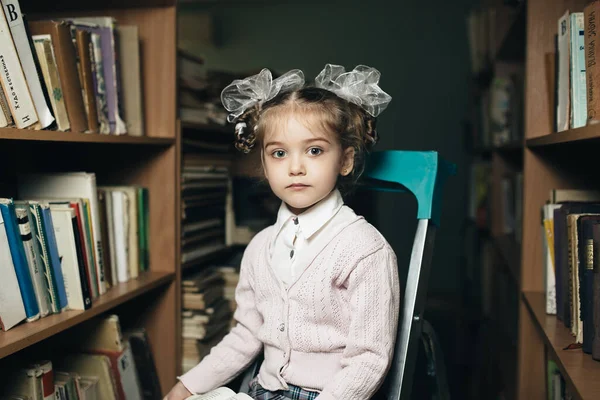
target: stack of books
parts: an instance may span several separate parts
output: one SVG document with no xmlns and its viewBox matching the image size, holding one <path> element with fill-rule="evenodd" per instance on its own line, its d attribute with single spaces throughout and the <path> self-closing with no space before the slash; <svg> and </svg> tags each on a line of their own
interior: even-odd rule
<svg viewBox="0 0 600 400">
<path fill-rule="evenodd" d="M 235 289 L 239 279 L 237 267 L 225 265 L 223 266 L 211 266 L 194 273 L 183 279 L 183 302 L 182 321 L 183 351 L 182 366 L 184 371 L 188 371 L 200 362 L 231 328 L 234 322 L 232 316 L 235 309 L 235 301 L 234 297 Z"/>
</svg>

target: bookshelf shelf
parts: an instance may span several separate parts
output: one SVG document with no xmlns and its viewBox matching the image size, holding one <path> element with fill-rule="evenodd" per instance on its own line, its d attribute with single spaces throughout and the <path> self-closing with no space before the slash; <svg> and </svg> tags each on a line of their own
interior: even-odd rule
<svg viewBox="0 0 600 400">
<path fill-rule="evenodd" d="M 48 316 L 32 323 L 24 323 L 6 332 L 0 332 L 0 359 L 12 354 L 94 317 L 151 290 L 174 281 L 176 273 L 170 272 L 144 272 L 136 279 L 118 285 L 110 289 L 104 294 L 95 299 L 91 309 L 84 311 L 68 311 Z"/>
<path fill-rule="evenodd" d="M 579 399 L 596 399 L 600 397 L 600 381 L 598 377 L 600 373 L 600 362 L 593 360 L 591 355 L 584 353 L 581 349 L 565 350 L 563 349 L 573 342 L 573 338 L 567 328 L 554 316 L 545 314 L 545 292 L 523 292 L 523 300 L 526 305 L 534 325 L 545 343 L 549 354 L 559 367 L 568 385 Z"/>
<path fill-rule="evenodd" d="M 518 244 L 514 239 L 512 235 L 501 235 L 493 238 L 494 245 L 502 258 L 503 262 L 511 277 L 518 286 L 520 285 L 520 273 L 519 269 L 521 256 L 521 250 Z"/>
<path fill-rule="evenodd" d="M 125 135 L 118 136 L 116 135 L 90 134 L 69 132 L 64 132 L 41 130 L 27 130 L 12 128 L 0 128 L 0 140 L 17 141 L 59 142 L 72 143 L 96 143 L 119 144 L 128 144 L 158 146 L 168 146 L 175 143 L 175 138 L 140 137 Z"/>
<path fill-rule="evenodd" d="M 580 142 L 591 143 L 600 143 L 600 125 L 593 125 L 590 126 L 553 133 L 539 137 L 529 139 L 525 142 L 529 148 L 539 148 L 547 146 L 552 146 L 565 143 L 576 143 Z"/>
</svg>

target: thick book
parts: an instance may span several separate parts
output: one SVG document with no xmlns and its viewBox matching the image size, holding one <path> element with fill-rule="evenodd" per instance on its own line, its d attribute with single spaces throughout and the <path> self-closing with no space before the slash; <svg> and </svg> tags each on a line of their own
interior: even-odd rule
<svg viewBox="0 0 600 400">
<path fill-rule="evenodd" d="M 85 276 L 81 276 L 79 262 L 77 252 L 75 234 L 73 230 L 73 224 L 74 210 L 67 206 L 51 205 L 50 210 L 52 217 L 57 246 L 59 253 L 68 301 L 68 308 L 71 310 L 83 310 L 91 308 L 91 300 L 87 289 L 85 294 L 81 283 L 86 283 Z"/>
<path fill-rule="evenodd" d="M 595 224 L 592 228 L 593 243 L 594 249 L 594 263 L 592 289 L 592 302 L 593 328 L 592 351 L 592 358 L 595 360 L 600 361 L 600 256 L 600 224 Z"/>
<path fill-rule="evenodd" d="M 60 78 L 71 130 L 74 132 L 85 132 L 89 129 L 83 100 L 82 89 L 78 73 L 75 49 L 72 40 L 68 23 L 57 21 L 29 21 L 29 27 L 32 35 L 50 35 Z"/>
<path fill-rule="evenodd" d="M 103 246 L 99 218 L 98 195 L 96 183 L 96 178 L 94 173 L 80 172 L 70 172 L 66 173 L 34 174 L 26 174 L 19 176 L 18 183 L 18 190 L 22 198 L 59 198 L 72 197 L 89 199 L 90 209 L 92 234 L 94 241 L 95 265 L 97 276 L 99 292 L 100 295 L 106 292 L 106 287 L 104 275 L 104 267 Z"/>
<path fill-rule="evenodd" d="M 18 55 L 3 7 L 0 7 L 0 81 L 4 92 L 12 115 L 17 128 L 26 128 L 31 126 L 38 122 L 38 118 L 26 79 Z"/>
<path fill-rule="evenodd" d="M 580 318 L 583 323 L 583 351 L 588 354 L 592 354 L 592 346 L 594 334 L 593 323 L 593 295 L 594 261 L 593 230 L 594 225 L 600 224 L 600 214 L 593 216 L 583 216 L 579 218 L 577 225 L 578 240 L 579 262 L 578 268 L 580 283 Z"/>
<path fill-rule="evenodd" d="M 67 307 L 67 300 L 63 277 L 57 250 L 51 246 L 50 235 L 54 235 L 53 229 L 49 229 L 47 219 L 50 218 L 48 204 L 34 201 L 28 201 L 31 213 L 31 228 L 39 250 L 43 269 L 49 296 L 52 313 L 59 313 Z"/>
<path fill-rule="evenodd" d="M 39 121 L 39 128 L 43 129 L 48 127 L 54 122 L 54 118 L 48 106 L 39 75 L 36 66 L 32 51 L 30 39 L 25 26 L 25 22 L 22 14 L 18 0 L 2 0 L 2 4 L 9 24 L 13 39 L 30 92 Z"/>
<path fill-rule="evenodd" d="M 3 217 L 2 213 L 0 213 L 0 276 L 3 276 L 0 280 L 0 328 L 5 331 L 13 327 L 25 319 L 26 315 L 12 259 L 10 254 L 10 250 Z"/>
<path fill-rule="evenodd" d="M 13 199 L 0 199 L 0 212 L 2 213 L 11 255 L 17 278 L 28 322 L 34 321 L 40 318 L 40 313 L 25 253 L 17 223 Z"/>
<path fill-rule="evenodd" d="M 15 203 L 15 211 L 23 245 L 32 279 L 36 297 L 40 311 L 41 318 L 47 316 L 51 310 L 50 301 L 48 294 L 48 288 L 45 281 L 43 264 L 40 257 L 40 253 L 35 240 L 33 236 L 31 227 L 32 221 L 30 217 L 29 205 L 21 203 L 19 204 Z"/>
</svg>

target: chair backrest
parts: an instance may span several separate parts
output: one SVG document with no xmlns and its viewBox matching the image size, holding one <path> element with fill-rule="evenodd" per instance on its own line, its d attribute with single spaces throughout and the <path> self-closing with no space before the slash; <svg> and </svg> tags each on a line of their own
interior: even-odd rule
<svg viewBox="0 0 600 400">
<path fill-rule="evenodd" d="M 372 190 L 403 192 L 410 192 L 415 196 L 418 206 L 417 217 L 418 223 L 413 245 L 398 327 L 393 362 L 386 378 L 385 398 L 389 400 L 410 399 L 417 353 L 422 330 L 422 318 L 427 292 L 435 232 L 440 223 L 443 185 L 450 175 L 454 175 L 456 171 L 455 165 L 442 160 L 436 151 L 380 151 L 370 155 L 365 171 L 365 187 Z"/>
</svg>

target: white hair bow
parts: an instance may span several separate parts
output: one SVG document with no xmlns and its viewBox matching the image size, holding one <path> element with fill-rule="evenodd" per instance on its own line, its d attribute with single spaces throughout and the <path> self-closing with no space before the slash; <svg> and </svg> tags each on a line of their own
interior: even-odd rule
<svg viewBox="0 0 600 400">
<path fill-rule="evenodd" d="M 303 72 L 298 69 L 291 70 L 275 79 L 272 78 L 271 71 L 265 68 L 261 70 L 258 74 L 242 79 L 235 80 L 230 84 L 224 88 L 221 94 L 221 100 L 226 110 L 230 112 L 227 118 L 228 122 L 233 122 L 246 110 L 256 104 L 261 104 L 272 99 L 281 92 L 293 91 L 301 88 L 304 84 L 305 80 Z"/>
<path fill-rule="evenodd" d="M 381 74 L 377 69 L 363 65 L 358 65 L 352 71 L 346 72 L 343 66 L 331 64 L 326 64 L 324 68 L 315 79 L 316 86 L 333 92 L 340 97 L 361 107 L 373 117 L 377 117 L 388 105 L 391 101 L 392 97 L 382 90 L 378 85 Z"/>
</svg>

